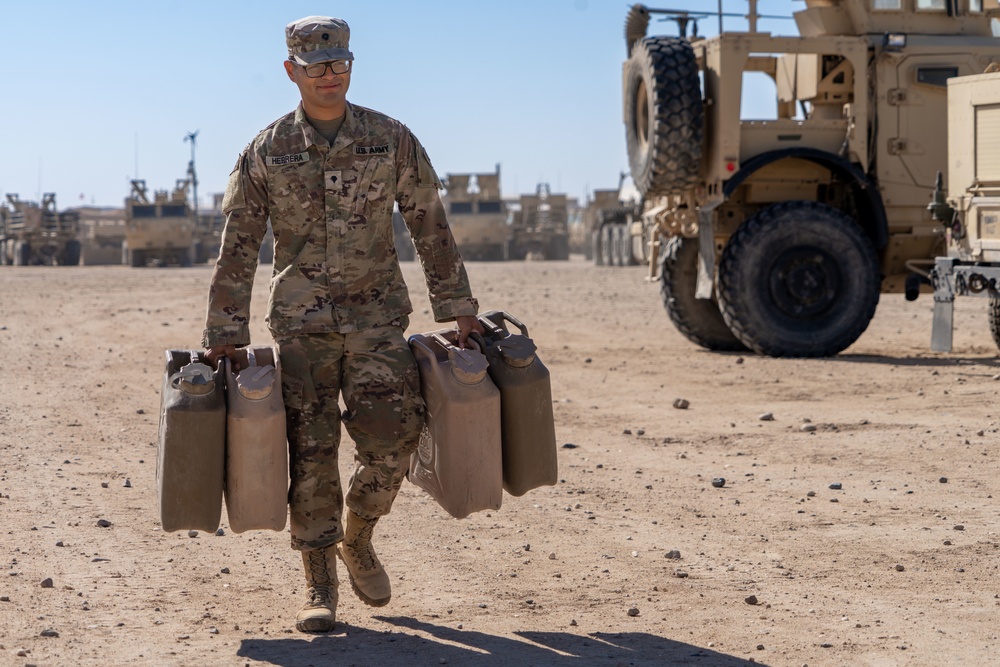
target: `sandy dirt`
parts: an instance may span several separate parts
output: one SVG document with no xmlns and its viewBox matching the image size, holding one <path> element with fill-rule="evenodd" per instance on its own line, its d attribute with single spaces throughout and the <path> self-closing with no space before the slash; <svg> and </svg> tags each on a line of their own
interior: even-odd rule
<svg viewBox="0 0 1000 667">
<path fill-rule="evenodd" d="M 598 665 L 996 665 L 1000 614 L 1000 525 L 997 520 L 1000 363 L 987 326 L 985 299 L 959 300 L 954 353 L 929 352 L 931 300 L 883 296 L 875 319 L 860 341 L 836 358 L 801 360 L 706 352 L 685 341 L 670 324 L 642 268 L 597 268 L 576 257 L 568 262 L 469 263 L 469 272 L 483 309 L 506 309 L 526 322 L 552 377 L 561 482 L 504 501 L 502 509 L 455 520 L 409 482 L 376 532 L 376 546 L 393 580 L 393 601 L 382 609 L 367 608 L 341 583 L 337 631 L 325 637 L 296 633 L 293 616 L 304 600 L 304 577 L 286 532 L 231 533 L 223 514 L 224 535 L 167 533 L 159 529 L 155 473 L 159 394 L 165 349 L 195 347 L 200 339 L 210 266 L 179 269 L 102 267 L 0 268 L 0 665 L 408 665 Z M 416 308 L 409 333 L 435 329 L 417 266 L 404 266 Z M 261 318 L 269 267 L 260 268 L 254 306 L 254 343 L 269 342 Z M 342 466 L 349 472 L 351 443 L 345 439 Z"/>
</svg>

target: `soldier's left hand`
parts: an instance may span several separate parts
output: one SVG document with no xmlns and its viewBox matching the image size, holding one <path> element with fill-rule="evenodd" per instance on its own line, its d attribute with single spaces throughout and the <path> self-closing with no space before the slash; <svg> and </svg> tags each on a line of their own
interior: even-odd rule
<svg viewBox="0 0 1000 667">
<path fill-rule="evenodd" d="M 467 347 L 467 340 L 470 333 L 475 332 L 485 336 L 485 330 L 476 316 L 457 316 L 456 321 L 459 331 L 458 344 L 461 349 Z"/>
</svg>

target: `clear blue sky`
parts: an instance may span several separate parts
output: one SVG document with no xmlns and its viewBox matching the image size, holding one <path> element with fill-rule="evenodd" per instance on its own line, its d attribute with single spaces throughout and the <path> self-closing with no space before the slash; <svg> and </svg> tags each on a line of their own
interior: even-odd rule
<svg viewBox="0 0 1000 667">
<path fill-rule="evenodd" d="M 621 66 L 626 53 L 622 27 L 630 2 L 621 0 L 372 0 L 338 3 L 213 0 L 164 2 L 0 0 L 0 124 L 0 191 L 36 201 L 42 192 L 56 192 L 59 209 L 82 204 L 121 206 L 132 177 L 145 178 L 150 189 L 167 189 L 184 176 L 192 149 L 185 136 L 196 129 L 200 207 L 222 190 L 238 154 L 260 129 L 298 104 L 297 90 L 283 72 L 285 24 L 308 14 L 331 14 L 349 21 L 356 62 L 348 100 L 386 113 L 406 123 L 424 143 L 438 173 L 491 171 L 499 161 L 505 197 L 533 191 L 538 181 L 581 199 L 594 188 L 614 187 L 627 162 L 621 112 Z M 649 6 L 700 10 L 716 7 L 716 0 L 665 0 Z M 759 12 L 790 16 L 794 0 L 760 0 Z M 761 29 L 794 34 L 792 21 L 762 22 Z M 746 12 L 744 0 L 724 0 L 726 12 Z M 653 24 L 649 34 L 674 34 L 674 24 Z M 701 34 L 717 32 L 717 20 L 702 22 Z M 733 19 L 725 29 L 739 29 L 746 24 Z"/>
</svg>

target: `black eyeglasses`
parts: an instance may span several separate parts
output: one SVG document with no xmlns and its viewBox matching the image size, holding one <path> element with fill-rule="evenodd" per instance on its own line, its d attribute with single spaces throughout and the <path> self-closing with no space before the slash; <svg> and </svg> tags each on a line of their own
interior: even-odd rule
<svg viewBox="0 0 1000 667">
<path fill-rule="evenodd" d="M 336 76 L 351 71 L 352 61 L 346 60 L 334 60 L 306 65 L 302 67 L 309 78 L 319 78 L 324 76 L 328 67 Z"/>
</svg>

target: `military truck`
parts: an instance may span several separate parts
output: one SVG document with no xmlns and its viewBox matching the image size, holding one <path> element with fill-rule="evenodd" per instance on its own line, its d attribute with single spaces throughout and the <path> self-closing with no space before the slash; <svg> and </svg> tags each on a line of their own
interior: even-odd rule
<svg viewBox="0 0 1000 667">
<path fill-rule="evenodd" d="M 511 215 L 511 236 L 507 243 L 505 258 L 512 260 L 534 259 L 547 260 L 569 260 L 568 217 L 568 203 L 566 194 L 552 194 L 548 183 L 539 183 L 534 195 L 520 195 L 520 208 Z"/>
<path fill-rule="evenodd" d="M 3 207 L 2 227 L 0 227 L 0 264 L 19 266 L 36 265 L 61 265 L 74 266 L 80 264 L 81 244 L 79 238 L 79 215 L 74 211 L 57 212 L 56 195 L 52 193 L 44 193 L 41 204 L 21 200 L 17 194 L 6 194 L 7 206 Z"/>
<path fill-rule="evenodd" d="M 155 191 L 152 201 L 148 198 L 145 180 L 131 180 L 131 193 L 125 200 L 126 231 L 122 251 L 122 264 L 134 267 L 142 267 L 153 264 L 191 266 L 194 256 L 194 219 L 187 195 L 189 180 L 178 179 L 172 193 L 162 190 Z"/>
<path fill-rule="evenodd" d="M 442 198 L 452 232 L 464 260 L 498 261 L 505 259 L 505 248 L 510 235 L 510 229 L 507 223 L 507 211 L 500 193 L 500 167 L 497 163 L 495 173 L 477 173 L 447 174 L 444 183 L 446 190 Z"/>
<path fill-rule="evenodd" d="M 630 221 L 640 216 L 642 199 L 628 174 L 624 172 L 619 175 L 619 185 L 617 190 L 595 190 L 594 195 L 585 212 L 585 223 L 589 231 L 589 242 L 585 253 L 586 259 L 591 260 L 598 266 L 631 266 L 639 263 L 632 251 L 629 227 Z M 643 256 L 643 250 L 649 245 L 643 245 L 638 255 Z"/>
<path fill-rule="evenodd" d="M 989 24 L 997 1 L 967 0 L 805 0 L 805 8 L 793 14 L 799 36 L 775 36 L 757 30 L 757 1 L 749 1 L 749 32 L 725 32 L 710 38 L 686 35 L 689 23 L 714 14 L 658 10 L 635 4 L 628 12 L 625 30 L 628 57 L 623 66 L 623 109 L 630 170 L 642 198 L 641 212 L 627 220 L 632 258 L 648 261 L 651 275 L 659 279 L 662 301 L 673 324 L 692 342 L 712 350 L 750 349 L 771 356 L 828 356 L 844 350 L 863 333 L 875 311 L 881 293 L 929 291 L 930 270 L 945 247 L 945 227 L 926 208 L 946 147 L 947 80 L 981 72 L 1000 57 L 1000 44 Z M 762 120 L 740 117 L 745 91 L 760 73 L 770 78 L 775 91 L 775 117 Z M 645 36 L 653 15 L 673 19 L 681 28 L 678 36 Z"/>
<path fill-rule="evenodd" d="M 993 341 L 1000 347 L 1000 70 L 984 74 L 953 78 L 948 81 L 948 122 L 947 189 L 940 173 L 930 208 L 936 219 L 943 223 L 947 233 L 947 254 L 937 258 L 931 276 L 934 293 L 934 315 L 932 325 L 931 348 L 936 351 L 951 352 L 955 296 L 976 296 L 989 298 L 988 319 Z"/>
</svg>

